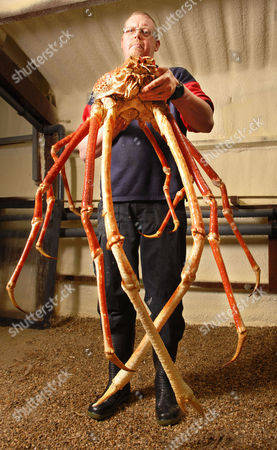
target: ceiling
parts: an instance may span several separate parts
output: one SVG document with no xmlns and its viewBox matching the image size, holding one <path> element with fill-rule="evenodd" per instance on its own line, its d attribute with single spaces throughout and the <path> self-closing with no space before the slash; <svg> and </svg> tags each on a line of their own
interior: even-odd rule
<svg viewBox="0 0 277 450">
<path fill-rule="evenodd" d="M 67 42 L 51 57 L 39 66 L 39 70 L 49 83 L 59 105 L 59 100 L 76 92 L 82 92 L 88 95 L 94 83 L 99 76 L 122 63 L 120 43 L 122 25 L 129 14 L 135 10 L 144 10 L 151 14 L 159 26 L 161 46 L 156 58 L 158 64 L 165 66 L 183 65 L 203 84 L 208 86 L 214 96 L 218 87 L 213 80 L 218 80 L 226 73 L 233 74 L 238 78 L 246 71 L 250 70 L 254 73 L 266 69 L 276 72 L 277 60 L 277 0 L 191 0 L 187 1 L 167 0 L 163 1 L 157 0 L 114 0 L 110 3 L 100 4 L 91 6 L 87 5 L 69 10 L 7 23 L 1 26 L 16 42 L 30 59 L 40 57 L 49 46 L 59 39 L 63 32 L 67 35 Z M 183 16 L 178 18 L 177 10 L 183 6 Z"/>
</svg>

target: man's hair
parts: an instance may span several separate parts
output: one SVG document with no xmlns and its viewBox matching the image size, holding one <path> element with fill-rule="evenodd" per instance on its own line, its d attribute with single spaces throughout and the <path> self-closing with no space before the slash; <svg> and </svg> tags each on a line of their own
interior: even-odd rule
<svg viewBox="0 0 277 450">
<path fill-rule="evenodd" d="M 156 30 L 157 26 L 155 21 L 151 16 L 151 15 L 146 12 L 142 11 L 134 11 L 128 16 L 124 23 L 124 27 L 128 19 L 134 15 L 143 15 L 147 17 L 152 21 L 154 25 L 154 29 L 153 34 L 156 40 L 159 38 L 157 36 L 158 34 Z"/>
<path fill-rule="evenodd" d="M 125 20 L 127 21 L 131 16 L 140 14 L 143 15 L 147 16 L 150 20 L 154 23 L 155 27 L 157 26 L 155 21 L 147 12 L 141 11 L 135 11 Z"/>
</svg>

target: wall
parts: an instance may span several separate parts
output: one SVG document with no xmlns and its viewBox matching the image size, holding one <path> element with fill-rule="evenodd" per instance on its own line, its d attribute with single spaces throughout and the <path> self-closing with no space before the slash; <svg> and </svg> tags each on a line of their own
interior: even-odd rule
<svg viewBox="0 0 277 450">
<path fill-rule="evenodd" d="M 26 143 L 4 146 L 0 146 L 0 197 L 23 197 L 29 199 L 33 199 L 37 188 L 32 180 L 32 150 L 31 143 L 27 142 Z M 18 316 L 22 317 L 11 304 L 5 289 L 6 284 L 11 275 L 20 256 L 20 250 L 25 244 L 25 239 L 18 238 L 0 239 L 0 258 L 1 262 L 0 275 L 0 311 L 2 316 Z M 24 269 L 23 275 L 18 282 L 18 302 L 27 310 L 32 310 L 35 305 L 34 299 L 36 295 L 36 266 L 37 256 L 32 251 Z M 0 99 L 0 137 L 20 136 L 32 134 L 32 126 L 24 119 L 15 112 L 4 100 Z M 20 230 L 23 227 L 30 228 L 30 222 L 14 222 L 6 223 L 1 221 L 0 226 L 1 230 L 11 228 Z M 5 210 L 0 212 L 13 214 L 15 210 Z"/>
</svg>

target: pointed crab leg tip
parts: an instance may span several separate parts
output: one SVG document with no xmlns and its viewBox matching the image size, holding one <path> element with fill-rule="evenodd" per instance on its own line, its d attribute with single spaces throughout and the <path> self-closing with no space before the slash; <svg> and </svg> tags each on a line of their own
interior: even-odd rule
<svg viewBox="0 0 277 450">
<path fill-rule="evenodd" d="M 36 250 L 43 256 L 47 258 L 56 260 L 57 258 L 50 255 L 45 252 L 42 247 L 38 246 L 36 246 Z"/>
<path fill-rule="evenodd" d="M 249 294 L 249 298 L 250 297 L 255 294 L 256 290 L 257 291 L 260 284 L 260 270 L 258 270 L 256 271 L 255 269 L 256 275 L 256 283 L 253 289 L 253 291 Z"/>
<path fill-rule="evenodd" d="M 144 237 L 149 239 L 153 239 L 158 238 L 163 234 L 161 232 L 157 231 L 156 233 L 149 235 L 141 233 L 140 234 Z"/>
<path fill-rule="evenodd" d="M 255 285 L 252 292 L 249 294 L 249 297 L 253 296 L 257 291 L 260 283 L 260 281 L 258 280 Z"/>
<path fill-rule="evenodd" d="M 186 405 L 189 403 L 195 410 L 197 412 L 201 415 L 204 415 L 204 411 L 201 405 L 194 395 L 189 398 L 183 399 L 177 399 L 177 402 L 181 410 L 185 415 L 186 413 Z"/>
<path fill-rule="evenodd" d="M 169 232 L 172 233 L 176 232 L 179 227 L 179 223 L 177 223 L 178 224 L 175 224 L 174 228 Z"/>
<path fill-rule="evenodd" d="M 237 360 L 237 359 L 241 352 L 241 347 L 239 350 L 238 347 L 234 355 L 231 360 L 224 364 L 223 364 L 222 368 L 226 367 L 230 365 Z"/>
<path fill-rule="evenodd" d="M 101 404 L 109 398 L 114 394 L 116 393 L 118 389 L 112 383 L 107 390 L 102 396 L 101 398 L 97 400 L 98 401 L 93 404 L 93 407 L 97 406 Z"/>
<path fill-rule="evenodd" d="M 194 397 L 190 399 L 189 398 L 189 402 L 192 407 L 201 415 L 204 416 L 204 411 L 201 405 L 198 400 Z"/>
<path fill-rule="evenodd" d="M 222 368 L 224 368 L 230 365 L 235 361 L 234 356 L 231 360 L 226 363 L 225 362 L 222 366 Z"/>
<path fill-rule="evenodd" d="M 76 215 L 80 217 L 81 217 L 81 213 L 80 210 L 77 209 L 73 206 L 69 206 L 69 210 Z"/>
<path fill-rule="evenodd" d="M 112 354 L 107 356 L 108 359 L 119 368 L 124 370 L 128 372 L 135 372 L 135 370 L 128 368 L 114 353 Z"/>
<path fill-rule="evenodd" d="M 239 336 L 237 346 L 235 353 L 231 360 L 224 364 L 222 367 L 225 367 L 229 365 L 235 361 L 238 357 L 240 354 L 245 340 L 247 335 L 246 336 L 246 332 L 239 334 Z"/>
<path fill-rule="evenodd" d="M 19 310 L 25 314 L 29 314 L 19 306 L 16 301 L 14 295 L 13 289 L 11 289 L 11 288 L 7 286 L 6 289 L 8 292 L 9 297 L 13 305 Z"/>
<path fill-rule="evenodd" d="M 28 312 L 24 310 L 16 303 L 14 303 L 14 306 L 19 310 L 26 315 L 29 314 Z"/>
</svg>

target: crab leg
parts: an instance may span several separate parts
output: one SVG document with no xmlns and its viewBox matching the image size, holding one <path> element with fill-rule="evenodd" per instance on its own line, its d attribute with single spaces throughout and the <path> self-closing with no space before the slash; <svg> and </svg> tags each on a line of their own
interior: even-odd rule
<svg viewBox="0 0 277 450">
<path fill-rule="evenodd" d="M 45 234 L 47 230 L 51 216 L 55 201 L 54 193 L 51 185 L 51 196 L 47 190 L 47 206 L 44 220 L 40 234 L 36 244 L 36 249 L 44 256 L 48 258 L 54 258 L 52 256 L 45 252 L 42 246 Z M 65 145 L 70 142 L 74 135 L 75 135 L 76 131 L 75 131 L 52 146 L 51 151 L 51 155 L 55 163 L 59 159 L 56 153 Z M 71 196 L 66 175 L 64 166 L 63 165 L 61 172 L 65 189 L 68 197 L 69 205 L 70 209 L 77 214 L 80 215 L 76 210 Z"/>
<path fill-rule="evenodd" d="M 123 245 L 124 237 L 120 235 L 114 215 L 112 199 L 110 175 L 112 139 L 112 133 L 116 116 L 116 112 L 114 107 L 110 107 L 107 112 L 107 115 L 104 123 L 103 138 L 102 165 L 101 174 L 102 182 L 103 204 L 103 212 L 108 244 L 117 262 L 122 279 L 122 287 L 129 297 L 134 306 L 151 343 L 158 356 L 165 371 L 170 381 L 180 408 L 184 411 L 184 406 L 186 402 L 190 402 L 197 411 L 202 412 L 202 408 L 190 389 L 183 380 L 180 374 L 177 370 L 166 349 L 163 342 L 154 325 L 148 313 L 146 308 L 139 295 L 139 284 L 136 276 L 123 250 Z"/>
<path fill-rule="evenodd" d="M 160 237 L 164 231 L 166 226 L 172 215 L 170 210 L 169 210 L 166 215 L 157 233 L 155 234 L 159 233 L 159 235 L 153 237 Z M 183 188 L 175 194 L 175 197 L 172 204 L 173 204 L 174 211 L 176 207 L 180 201 L 184 198 L 185 194 L 185 189 Z M 171 232 L 175 231 L 176 230 L 172 230 Z M 145 236 L 148 237 L 150 236 Z"/>
<path fill-rule="evenodd" d="M 217 177 L 220 181 L 220 185 L 221 193 L 222 197 L 223 213 L 237 239 L 244 251 L 256 276 L 256 283 L 252 295 L 256 291 L 260 283 L 260 274 L 261 270 L 260 268 L 254 259 L 241 234 L 238 229 L 234 220 L 232 212 L 230 205 L 226 188 L 225 184 Z"/>
<path fill-rule="evenodd" d="M 45 216 L 42 226 L 40 234 L 35 246 L 36 250 L 37 250 L 44 256 L 48 258 L 56 259 L 45 252 L 42 246 L 43 242 L 49 223 L 52 213 L 55 201 L 55 198 L 53 189 L 52 184 L 47 191 L 47 198 L 46 202 L 47 204 Z"/>
<path fill-rule="evenodd" d="M 35 205 L 33 217 L 31 223 L 31 230 L 21 256 L 11 277 L 6 287 L 11 301 L 14 306 L 23 312 L 26 313 L 17 303 L 15 299 L 14 292 L 17 280 L 28 255 L 37 235 L 43 221 L 42 216 L 42 197 L 44 193 L 50 191 L 47 198 L 51 199 L 52 195 L 52 183 L 76 146 L 86 135 L 88 131 L 89 123 L 88 121 L 82 125 L 74 135 L 57 161 L 53 165 L 37 190 L 35 200 Z M 52 204 L 52 200 L 48 202 L 45 220 L 49 222 Z"/>
<path fill-rule="evenodd" d="M 173 294 L 154 321 L 154 325 L 159 333 L 167 321 L 178 305 L 189 288 L 196 274 L 200 260 L 201 254 L 203 248 L 202 241 L 203 240 L 199 234 L 193 234 L 193 244 L 190 256 L 187 259 L 181 275 L 181 282 Z M 113 379 L 111 384 L 107 390 L 97 402 L 96 404 L 100 404 L 116 392 L 121 389 L 129 382 L 133 375 L 131 372 L 127 373 L 121 370 Z M 147 333 L 143 338 L 126 364 L 135 371 L 151 344 L 147 335 Z"/>
<path fill-rule="evenodd" d="M 260 282 L 260 268 L 253 257 L 235 223 L 231 209 L 225 184 L 223 182 L 216 173 L 198 151 L 187 138 L 183 136 L 185 141 L 189 147 L 192 154 L 211 180 L 215 186 L 219 187 L 221 191 L 222 201 L 223 210 L 222 211 L 232 230 L 245 253 L 254 272 L 256 277 L 256 283 L 253 292 L 255 292 Z"/>
<path fill-rule="evenodd" d="M 238 334 L 238 342 L 235 354 L 229 362 L 225 364 L 225 366 L 237 359 L 240 353 L 246 337 L 246 330 L 236 303 L 229 278 L 226 269 L 220 250 L 219 245 L 220 240 L 218 226 L 217 203 L 211 191 L 202 176 L 190 152 L 191 146 L 188 149 L 187 141 L 179 131 L 173 118 L 170 119 L 180 147 L 185 157 L 185 159 L 190 161 L 190 164 L 195 181 L 205 201 L 209 204 L 211 212 L 210 217 L 210 229 L 208 239 L 214 255 L 222 280 L 223 284 L 232 313 Z"/>
<path fill-rule="evenodd" d="M 65 170 L 65 166 L 63 166 L 61 170 L 61 173 L 65 190 L 67 195 L 69 207 L 70 211 L 79 216 L 80 216 L 80 213 L 75 207 L 70 191 L 66 174 Z M 75 131 L 68 136 L 58 142 L 52 146 L 51 151 L 51 155 L 55 162 L 59 160 L 58 159 L 57 153 L 63 146 L 67 144 L 74 135 L 77 132 Z"/>
<path fill-rule="evenodd" d="M 54 205 L 55 201 L 53 190 L 51 185 L 51 195 L 47 192 L 47 206 L 44 220 L 40 234 L 36 244 L 36 249 L 44 256 L 48 258 L 54 258 L 43 250 L 43 243 L 44 237 L 48 227 Z M 51 151 L 51 155 L 53 158 L 55 163 L 59 162 L 59 158 L 56 153 L 61 148 L 65 145 L 69 143 L 79 130 L 77 130 L 68 136 L 62 139 L 52 146 Z M 69 188 L 64 165 L 63 165 L 60 172 L 61 172 L 65 189 L 66 191 L 69 203 L 69 209 L 76 214 L 80 216 L 80 214 L 75 208 Z"/>
<path fill-rule="evenodd" d="M 179 226 L 179 221 L 176 214 L 170 195 L 169 190 L 171 174 L 171 170 L 167 163 L 166 159 L 163 154 L 154 136 L 148 127 L 145 122 L 139 121 L 139 124 L 142 129 L 152 145 L 162 165 L 163 170 L 166 176 L 165 181 L 163 188 L 166 200 L 169 207 L 169 217 L 171 216 L 173 220 L 174 226 L 173 230 L 170 232 L 175 232 Z M 163 231 L 161 226 L 158 231 L 151 235 L 143 235 L 144 237 L 151 238 L 156 238 L 160 237 Z"/>
<path fill-rule="evenodd" d="M 47 193 L 47 206 L 45 216 L 40 234 L 35 247 L 42 255 L 48 258 L 53 258 L 52 256 L 45 252 L 42 246 L 45 234 L 47 230 L 51 216 L 55 201 L 54 193 L 51 185 L 51 196 L 48 190 Z M 57 151 L 69 142 L 75 133 L 73 133 L 54 144 L 51 149 L 51 155 L 54 159 L 54 163 L 58 161 L 58 157 L 56 154 Z M 61 171 L 64 183 L 65 188 L 69 196 L 72 200 L 67 181 L 64 167 L 62 167 Z M 69 202 L 70 204 L 70 199 Z"/>
<path fill-rule="evenodd" d="M 176 162 L 178 161 L 178 166 L 186 191 L 192 218 L 192 223 L 193 245 L 191 250 L 191 254 L 187 257 L 186 262 L 181 275 L 181 281 L 179 285 L 155 320 L 154 325 L 159 332 L 171 315 L 189 288 L 196 275 L 198 268 L 204 244 L 205 232 L 200 210 L 194 190 L 192 185 L 190 173 L 182 155 L 180 151 L 171 127 L 164 118 L 163 114 L 159 111 L 156 115 L 157 122 L 167 138 L 168 144 L 173 151 Z M 132 373 L 127 373 L 121 370 L 114 378 L 111 384 L 103 396 L 99 399 L 95 405 L 100 404 L 116 392 L 124 387 L 130 380 L 133 375 Z M 135 370 L 139 364 L 150 345 L 149 337 L 146 334 L 126 364 L 131 368 Z M 181 190 L 179 195 L 183 197 Z M 178 196 L 175 200 L 177 203 Z"/>
<path fill-rule="evenodd" d="M 92 110 L 92 115 L 90 119 L 90 125 L 88 141 L 86 153 L 85 172 L 81 209 L 81 220 L 86 233 L 92 258 L 95 263 L 98 294 L 99 304 L 101 315 L 101 321 L 103 333 L 104 345 L 104 350 L 106 357 L 120 368 L 127 370 L 129 370 L 119 359 L 115 354 L 113 347 L 110 328 L 109 324 L 105 293 L 104 260 L 103 252 L 100 246 L 90 220 L 90 217 L 93 210 L 92 201 L 93 203 L 93 188 L 95 165 L 95 154 L 96 142 L 98 131 L 102 123 L 102 110 L 97 103 Z"/>
</svg>

